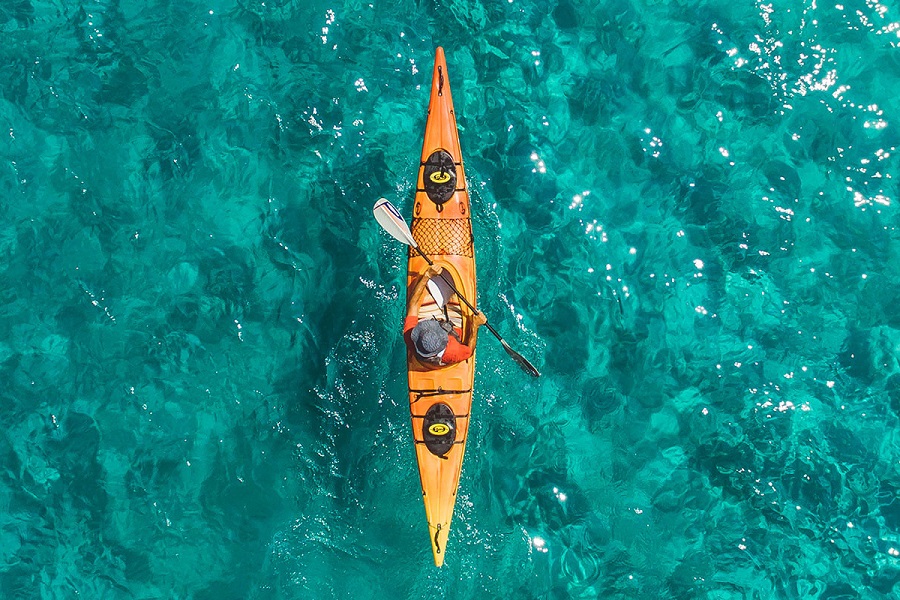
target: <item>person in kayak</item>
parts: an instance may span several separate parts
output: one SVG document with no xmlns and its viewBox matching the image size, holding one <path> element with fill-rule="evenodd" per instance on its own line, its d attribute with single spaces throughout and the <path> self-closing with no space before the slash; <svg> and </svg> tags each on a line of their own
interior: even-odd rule
<svg viewBox="0 0 900 600">
<path fill-rule="evenodd" d="M 439 266 L 430 266 L 428 270 L 420 277 L 413 290 L 404 324 L 403 333 L 408 346 L 416 355 L 420 361 L 437 366 L 452 364 L 467 360 L 473 353 L 476 339 L 475 331 L 486 322 L 486 318 L 480 311 L 467 320 L 467 343 L 462 343 L 462 331 L 445 320 L 439 320 L 435 318 L 420 320 L 418 314 L 427 290 L 427 284 L 430 279 L 441 274 L 444 269 Z"/>
</svg>

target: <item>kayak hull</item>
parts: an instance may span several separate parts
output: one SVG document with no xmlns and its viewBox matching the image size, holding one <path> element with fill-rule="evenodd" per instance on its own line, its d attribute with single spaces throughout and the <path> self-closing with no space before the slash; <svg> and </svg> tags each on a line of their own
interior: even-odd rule
<svg viewBox="0 0 900 600">
<path fill-rule="evenodd" d="M 422 251 L 436 264 L 444 267 L 444 275 L 452 278 L 459 292 L 474 306 L 476 299 L 476 272 L 469 199 L 443 48 L 437 48 L 430 99 L 410 232 Z M 475 368 L 475 355 L 462 362 L 437 368 L 419 362 L 415 354 L 409 350 L 407 358 L 410 409 L 415 450 L 434 560 L 437 567 L 443 564 L 460 478 L 470 419 Z M 428 269 L 428 262 L 414 250 L 410 249 L 407 278 L 407 302 L 420 276 Z M 464 303 L 457 301 L 461 328 L 464 332 L 473 312 Z"/>
</svg>

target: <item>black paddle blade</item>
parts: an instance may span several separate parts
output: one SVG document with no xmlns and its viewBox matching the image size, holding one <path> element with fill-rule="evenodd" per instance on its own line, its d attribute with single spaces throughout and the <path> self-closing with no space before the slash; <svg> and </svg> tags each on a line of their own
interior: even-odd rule
<svg viewBox="0 0 900 600">
<path fill-rule="evenodd" d="M 531 363 L 520 354 L 511 348 L 507 342 L 502 337 L 487 321 L 484 325 L 500 342 L 509 356 L 513 358 L 521 368 L 534 377 L 539 377 L 540 373 Z M 465 303 L 471 308 L 473 308 L 467 302 Z"/>
<path fill-rule="evenodd" d="M 516 362 L 523 370 L 534 377 L 540 377 L 540 373 L 536 367 L 520 354 L 511 348 L 505 340 L 501 340 L 502 345 L 506 351 Z"/>
</svg>

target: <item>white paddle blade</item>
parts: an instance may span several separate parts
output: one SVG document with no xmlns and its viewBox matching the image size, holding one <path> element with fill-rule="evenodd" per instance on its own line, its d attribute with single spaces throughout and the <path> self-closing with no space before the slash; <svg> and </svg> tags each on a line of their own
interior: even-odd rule
<svg viewBox="0 0 900 600">
<path fill-rule="evenodd" d="M 411 234 L 409 229 L 405 221 L 396 208 L 386 198 L 381 198 L 375 204 L 373 208 L 374 215 L 378 223 L 390 234 L 395 238 L 403 243 L 414 247 L 418 246 Z"/>
<path fill-rule="evenodd" d="M 454 293 L 454 292 L 443 278 L 439 277 L 433 277 L 427 281 L 427 288 L 435 302 L 440 308 L 444 307 Z"/>
</svg>

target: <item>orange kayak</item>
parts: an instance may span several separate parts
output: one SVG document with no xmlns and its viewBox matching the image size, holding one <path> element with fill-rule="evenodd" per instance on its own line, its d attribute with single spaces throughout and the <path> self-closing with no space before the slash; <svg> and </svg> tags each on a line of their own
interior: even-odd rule
<svg viewBox="0 0 900 600">
<path fill-rule="evenodd" d="M 444 268 L 444 275 L 452 277 L 459 292 L 474 306 L 476 299 L 476 270 L 468 194 L 444 52 L 439 46 L 436 51 L 429 107 L 410 232 L 422 251 L 436 264 Z M 444 560 L 459 482 L 470 417 L 475 367 L 475 354 L 465 361 L 436 368 L 420 362 L 414 352 L 408 350 L 408 386 L 413 434 L 428 527 L 435 564 L 440 567 Z M 467 320 L 472 318 L 472 310 L 453 295 L 443 308 L 430 299 L 423 303 L 419 313 L 420 319 L 438 315 L 453 322 L 461 331 L 467 331 Z M 408 300 L 418 279 L 429 268 L 426 260 L 411 249 L 408 260 Z"/>
</svg>

